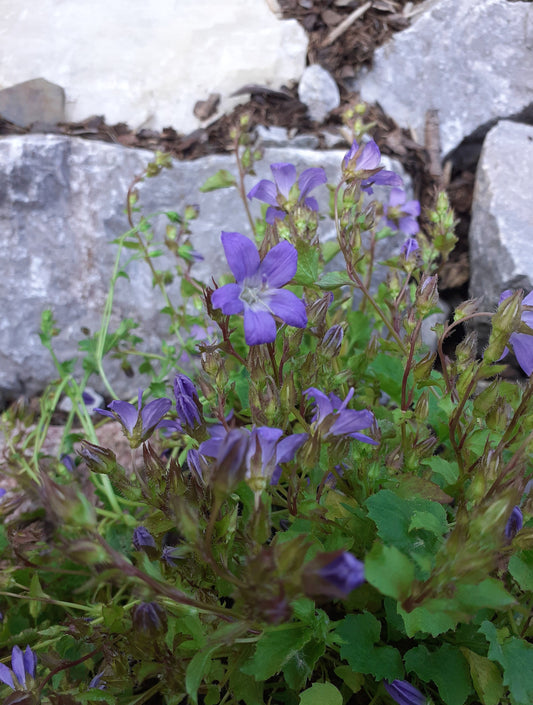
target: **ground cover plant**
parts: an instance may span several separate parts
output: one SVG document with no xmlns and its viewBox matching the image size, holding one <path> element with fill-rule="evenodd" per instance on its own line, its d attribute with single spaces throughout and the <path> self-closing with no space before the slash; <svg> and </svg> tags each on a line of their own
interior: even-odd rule
<svg viewBox="0 0 533 705">
<path fill-rule="evenodd" d="M 131 230 L 117 239 L 117 258 L 101 329 L 80 342 L 83 371 L 55 356 L 53 313 L 43 313 L 41 338 L 55 359 L 59 379 L 44 392 L 37 418 L 16 404 L 2 415 L 5 449 L 0 587 L 1 694 L 5 703 L 164 703 L 328 705 L 361 704 L 529 705 L 533 700 L 533 530 L 531 491 L 533 436 L 533 293 L 504 291 L 496 311 L 481 311 L 477 301 L 465 301 L 423 341 L 423 323 L 439 309 L 437 269 L 454 247 L 454 217 L 444 193 L 437 194 L 426 232 L 419 231 L 420 204 L 407 200 L 400 177 L 382 168 L 379 147 L 359 134 L 342 161 L 342 182 L 327 185 L 324 170 L 312 167 L 299 174 L 291 163 L 272 164 L 272 180 L 260 180 L 247 194 L 243 184 L 258 157 L 249 146 L 245 118 L 234 133 L 239 179 L 220 171 L 203 188 L 238 188 L 254 237 L 222 230 L 221 240 L 231 274 L 206 286 L 193 277 L 198 254 L 188 228 L 197 211 L 168 212 L 164 242 L 157 242 L 150 216 L 142 214 L 136 187 L 171 164 L 161 153 L 131 185 L 127 206 Z M 164 297 L 170 335 L 158 354 L 145 352 L 133 319 L 110 331 L 114 285 L 125 274 L 123 254 L 145 261 Z M 118 399 L 105 374 L 105 359 L 112 356 L 150 376 L 151 383 L 132 400 Z M 59 400 L 66 395 L 71 401 L 59 458 L 46 456 L 41 447 Z M 480 356 L 475 332 L 468 332 L 450 355 L 444 343 L 455 329 L 479 318 L 490 323 L 490 336 Z M 374 274 L 376 242 L 392 235 L 402 240 L 398 254 L 387 261 L 388 278 L 378 285 Z M 98 429 L 112 419 L 132 450 L 129 457 L 98 443 Z M 109 393 L 108 403 L 91 416 L 87 386 L 97 374 Z M 525 376 L 518 380 L 502 379 L 503 357 L 513 352 Z M 318 241 L 319 217 L 333 217 L 337 240 Z M 313 193 L 330 188 L 331 214 L 320 214 Z M 179 275 L 184 304 L 173 302 L 166 287 Z M 165 248 L 176 257 L 174 269 L 156 269 Z M 254 222 L 249 205 L 262 201 L 264 218 Z M 374 199 L 376 185 L 389 189 L 384 203 Z"/>
</svg>

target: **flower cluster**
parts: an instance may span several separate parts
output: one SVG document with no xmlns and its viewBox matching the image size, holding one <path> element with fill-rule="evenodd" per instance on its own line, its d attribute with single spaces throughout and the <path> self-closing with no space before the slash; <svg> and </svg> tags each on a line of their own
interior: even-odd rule
<svg viewBox="0 0 533 705">
<path fill-rule="evenodd" d="M 342 164 L 344 178 L 348 183 L 355 182 L 360 182 L 360 188 L 369 194 L 373 193 L 373 185 L 391 186 L 400 188 L 403 184 L 402 179 L 394 172 L 387 170 L 380 164 L 381 160 L 381 153 L 378 146 L 374 140 L 369 140 L 365 145 L 360 145 L 354 140 L 353 144 L 344 157 Z"/>
</svg>

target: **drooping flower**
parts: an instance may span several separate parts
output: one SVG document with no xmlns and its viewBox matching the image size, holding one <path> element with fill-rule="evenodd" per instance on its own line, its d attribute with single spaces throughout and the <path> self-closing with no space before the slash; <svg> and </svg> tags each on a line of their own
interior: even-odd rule
<svg viewBox="0 0 533 705">
<path fill-rule="evenodd" d="M 403 183 L 402 179 L 394 172 L 387 170 L 380 166 L 381 158 L 381 154 L 379 148 L 374 140 L 370 140 L 364 145 L 359 146 L 355 139 L 350 149 L 343 158 L 342 167 L 344 174 L 344 178 L 349 182 L 356 180 L 361 180 L 361 189 L 369 194 L 373 193 L 372 185 L 384 185 L 396 187 L 402 187 Z"/>
<path fill-rule="evenodd" d="M 505 531 L 505 535 L 508 541 L 511 541 L 514 537 L 521 529 L 523 525 L 523 515 L 521 509 L 517 506 L 515 506 L 512 511 L 506 524 Z"/>
<path fill-rule="evenodd" d="M 11 670 L 4 664 L 0 663 L 0 681 L 7 685 L 13 690 L 27 689 L 26 677 L 29 676 L 32 680 L 35 678 L 37 657 L 28 644 L 23 653 L 19 646 L 14 646 L 12 650 Z M 14 674 L 16 681 L 12 678 Z"/>
<path fill-rule="evenodd" d="M 191 380 L 185 374 L 177 374 L 174 380 L 174 393 L 176 401 L 176 411 L 181 422 L 185 426 L 192 428 L 202 423 L 202 409 L 195 386 Z"/>
<path fill-rule="evenodd" d="M 155 540 L 149 531 L 143 526 L 139 526 L 134 529 L 132 540 L 134 547 L 137 551 L 141 551 L 148 548 L 156 549 L 156 545 Z"/>
<path fill-rule="evenodd" d="M 423 694 L 416 688 L 406 681 L 400 680 L 395 680 L 390 683 L 386 681 L 384 683 L 385 688 L 389 694 L 395 701 L 399 705 L 427 705 L 427 700 Z"/>
<path fill-rule="evenodd" d="M 101 414 L 116 419 L 122 425 L 124 433 L 132 448 L 137 448 L 150 437 L 172 405 L 171 400 L 166 398 L 155 399 L 143 407 L 142 402 L 143 390 L 140 389 L 138 395 L 138 408 L 128 402 L 117 400 L 111 402 L 108 406 L 111 411 L 100 409 L 94 409 Z"/>
<path fill-rule="evenodd" d="M 305 396 L 314 398 L 315 411 L 312 420 L 323 438 L 334 436 L 347 436 L 372 445 L 378 445 L 377 441 L 359 432 L 373 425 L 375 418 L 371 411 L 365 410 L 358 411 L 346 408 L 355 391 L 352 387 L 344 401 L 333 393 L 327 395 L 316 388 L 311 387 L 304 392 Z"/>
<path fill-rule="evenodd" d="M 520 366 L 526 375 L 529 376 L 533 373 L 533 336 L 525 333 L 515 333 L 511 334 L 509 341 L 517 361 Z M 533 310 L 524 310 L 521 316 L 521 320 L 528 326 L 533 329 Z M 522 300 L 522 305 L 533 306 L 533 290 Z M 506 290 L 501 294 L 499 302 L 500 304 L 514 293 L 510 290 Z M 506 356 L 509 351 L 505 348 L 502 358 Z"/>
<path fill-rule="evenodd" d="M 144 632 L 153 636 L 164 629 L 166 627 L 167 619 L 166 613 L 163 607 L 157 603 L 153 602 L 142 602 L 134 608 L 132 615 L 132 619 L 134 627 L 137 631 Z"/>
<path fill-rule="evenodd" d="M 244 313 L 244 324 L 245 340 L 248 345 L 254 345 L 273 342 L 276 337 L 275 315 L 289 325 L 305 329 L 307 323 L 307 317 L 305 307 L 301 300 L 292 292 L 280 289 L 294 277 L 297 267 L 297 250 L 285 240 L 272 248 L 261 262 L 258 250 L 253 242 L 239 233 L 223 232 L 221 237 L 228 264 L 237 282 L 224 285 L 212 293 L 212 303 L 215 308 L 219 308 L 227 315 Z"/>
<path fill-rule="evenodd" d="M 384 213 L 386 225 L 393 230 L 402 232 L 408 235 L 415 235 L 420 230 L 416 219 L 420 214 L 420 203 L 416 200 L 406 201 L 406 194 L 404 190 L 399 188 L 393 188 L 391 191 L 388 204 L 384 205 Z"/>
<path fill-rule="evenodd" d="M 343 550 L 340 555 L 322 568 L 319 572 L 321 578 L 330 582 L 346 598 L 352 590 L 362 585 L 365 580 L 364 573 L 364 564 L 349 552 Z"/>
<path fill-rule="evenodd" d="M 106 687 L 106 682 L 102 680 L 102 677 L 104 673 L 104 671 L 102 671 L 93 677 L 89 683 L 89 688 L 95 688 L 100 690 L 104 690 Z"/>
<path fill-rule="evenodd" d="M 251 189 L 248 194 L 249 200 L 256 198 L 270 206 L 267 210 L 265 218 L 267 223 L 272 224 L 278 219 L 283 220 L 294 205 L 302 203 L 311 210 L 318 211 L 318 204 L 315 198 L 307 196 L 313 189 L 322 184 L 326 183 L 327 179 L 324 169 L 320 168 L 310 168 L 303 171 L 298 180 L 298 197 L 294 187 L 296 183 L 296 169 L 294 165 L 289 163 L 277 163 L 270 166 L 275 181 L 262 180 Z"/>
</svg>

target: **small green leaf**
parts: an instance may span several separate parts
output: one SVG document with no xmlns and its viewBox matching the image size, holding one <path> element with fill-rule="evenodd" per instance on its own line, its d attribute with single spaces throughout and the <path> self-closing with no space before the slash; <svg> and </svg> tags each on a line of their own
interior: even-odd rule
<svg viewBox="0 0 533 705">
<path fill-rule="evenodd" d="M 306 286 L 310 286 L 314 285 L 318 277 L 319 252 L 315 247 L 311 247 L 308 243 L 300 241 L 297 246 L 298 252 L 298 256 L 297 271 L 294 279 L 297 284 Z"/>
<path fill-rule="evenodd" d="M 533 591 L 533 550 L 527 550 L 512 556 L 509 562 L 508 568 L 511 575 L 523 591 Z"/>
<path fill-rule="evenodd" d="M 253 675 L 258 680 L 266 680 L 280 671 L 290 658 L 298 652 L 312 637 L 312 632 L 307 626 L 291 625 L 269 631 L 265 631 L 257 643 L 256 650 L 251 659 L 245 663 L 241 670 L 245 674 Z"/>
<path fill-rule="evenodd" d="M 465 657 L 470 667 L 470 672 L 475 689 L 481 701 L 482 705 L 498 705 L 503 695 L 503 689 L 502 676 L 496 664 L 491 661 L 487 658 L 476 653 L 466 648 L 461 648 L 461 651 Z"/>
<path fill-rule="evenodd" d="M 449 644 L 445 644 L 434 651 L 429 651 L 425 646 L 420 645 L 407 652 L 404 657 L 406 669 L 415 673 L 425 682 L 433 681 L 437 686 L 440 696 L 446 705 L 463 705 L 472 691 L 468 665 L 463 655 L 459 649 Z"/>
<path fill-rule="evenodd" d="M 335 271 L 333 272 L 328 272 L 321 277 L 317 283 L 319 288 L 328 291 L 333 290 L 352 283 L 351 281 L 346 273 L 341 271 Z"/>
<path fill-rule="evenodd" d="M 234 176 L 229 171 L 222 169 L 215 174 L 208 178 L 204 184 L 198 189 L 202 192 L 209 192 L 215 190 L 231 187 L 237 185 Z"/>
<path fill-rule="evenodd" d="M 314 683 L 311 687 L 300 694 L 300 705 L 342 705 L 343 701 L 342 695 L 334 685 L 328 682 L 329 683 Z"/>
<path fill-rule="evenodd" d="M 351 689 L 353 693 L 357 693 L 362 687 L 365 681 L 365 676 L 362 674 L 354 672 L 349 666 L 341 665 L 335 668 L 335 674 Z"/>
<path fill-rule="evenodd" d="M 515 603 L 515 599 L 506 591 L 501 581 L 494 578 L 488 578 L 476 585 L 466 584 L 458 585 L 455 594 L 455 599 L 462 605 L 474 611 L 480 608 L 491 608 L 495 609 L 505 607 Z"/>
<path fill-rule="evenodd" d="M 218 647 L 216 646 L 205 650 L 197 652 L 188 665 L 186 670 L 185 683 L 186 690 L 195 705 L 197 704 L 197 693 L 204 676 L 208 673 L 212 654 Z"/>
<path fill-rule="evenodd" d="M 464 610 L 461 609 L 450 600 L 441 599 L 426 600 L 423 605 L 415 608 L 411 611 L 407 612 L 398 605 L 398 614 L 402 617 L 408 638 L 415 636 L 418 632 L 427 633 L 435 637 L 436 636 L 454 628 L 464 615 Z"/>
<path fill-rule="evenodd" d="M 407 596 L 414 579 L 414 567 L 410 560 L 403 553 L 393 546 L 385 546 L 376 542 L 365 558 L 365 577 L 369 583 L 383 594 L 401 600 Z"/>
</svg>

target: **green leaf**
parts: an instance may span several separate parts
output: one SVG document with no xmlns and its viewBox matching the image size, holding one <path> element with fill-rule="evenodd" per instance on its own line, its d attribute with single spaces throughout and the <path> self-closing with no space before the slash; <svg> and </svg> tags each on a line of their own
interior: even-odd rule
<svg viewBox="0 0 533 705">
<path fill-rule="evenodd" d="M 476 691 L 481 701 L 482 705 L 498 705 L 503 695 L 503 689 L 502 676 L 496 664 L 491 661 L 487 658 L 476 653 L 466 648 L 461 648 L 461 651 L 465 657 L 470 667 L 470 674 Z"/>
<path fill-rule="evenodd" d="M 455 484 L 459 478 L 459 472 L 457 463 L 448 461 L 439 456 L 432 456 L 434 457 L 422 461 L 422 465 L 428 465 L 437 477 L 435 479 L 441 487 L 447 487 Z"/>
<path fill-rule="evenodd" d="M 298 255 L 297 270 L 294 280 L 297 284 L 307 286 L 314 285 L 318 277 L 319 253 L 317 248 L 309 245 L 309 243 L 300 240 L 297 244 Z"/>
<path fill-rule="evenodd" d="M 455 599 L 463 606 L 473 611 L 483 607 L 496 609 L 510 605 L 515 603 L 515 599 L 506 591 L 501 581 L 494 578 L 488 578 L 476 585 L 468 584 L 462 584 L 458 585 L 455 593 Z"/>
<path fill-rule="evenodd" d="M 485 620 L 481 625 L 479 631 L 484 634 L 490 644 L 488 654 L 489 658 L 499 662 L 504 669 L 503 684 L 509 687 L 513 705 L 530 705 L 533 701 L 533 646 L 521 639 L 507 636 L 507 630 L 497 630 L 494 624 Z"/>
<path fill-rule="evenodd" d="M 334 256 L 340 252 L 340 247 L 337 239 L 329 240 L 321 244 L 321 248 L 324 261 L 326 264 L 333 259 Z"/>
<path fill-rule="evenodd" d="M 237 185 L 234 177 L 228 170 L 222 169 L 215 174 L 208 178 L 204 184 L 198 189 L 202 192 L 209 192 L 215 190 L 231 187 Z"/>
<path fill-rule="evenodd" d="M 407 612 L 398 604 L 398 614 L 402 617 L 408 637 L 412 637 L 421 632 L 436 636 L 454 628 L 459 621 L 464 617 L 464 611 L 459 609 L 459 606 L 453 603 L 453 601 L 444 599 L 432 599 L 426 600 L 423 605 L 415 608 L 411 611 Z"/>
<path fill-rule="evenodd" d="M 117 699 L 117 695 L 97 688 L 91 688 L 84 692 L 77 692 L 76 695 L 75 700 L 82 703 L 103 701 L 112 705 L 116 705 Z"/>
<path fill-rule="evenodd" d="M 336 627 L 335 632 L 342 640 L 340 651 L 341 658 L 345 659 L 355 672 L 373 675 L 378 680 L 385 679 L 389 680 L 400 679 L 405 675 L 400 654 L 397 650 L 389 646 L 375 646 L 376 642 L 380 641 L 381 624 L 372 614 L 366 612 L 362 614 L 351 614 L 345 617 Z"/>
<path fill-rule="evenodd" d="M 343 697 L 337 688 L 333 684 L 329 683 L 314 683 L 311 687 L 300 694 L 300 705 L 342 705 L 343 701 Z"/>
<path fill-rule="evenodd" d="M 197 704 L 197 693 L 204 676 L 208 673 L 212 654 L 218 647 L 216 646 L 205 650 L 197 652 L 188 665 L 186 670 L 185 683 L 186 690 L 195 705 Z"/>
<path fill-rule="evenodd" d="M 317 284 L 320 289 L 330 291 L 352 283 L 347 274 L 341 271 L 327 272 L 320 278 Z"/>
<path fill-rule="evenodd" d="M 512 556 L 509 562 L 508 569 L 511 575 L 523 591 L 533 591 L 533 550 L 526 550 Z"/>
<path fill-rule="evenodd" d="M 284 625 L 283 627 L 264 632 L 257 643 L 255 652 L 251 659 L 245 663 L 241 669 L 243 673 L 252 675 L 259 681 L 266 680 L 282 670 L 283 666 L 312 638 L 312 632 L 307 626 L 293 625 Z"/>
<path fill-rule="evenodd" d="M 368 582 L 383 594 L 401 600 L 408 596 L 410 588 L 414 580 L 414 567 L 410 560 L 394 546 L 385 546 L 376 542 L 365 558 L 365 577 Z"/>
<path fill-rule="evenodd" d="M 404 658 L 406 669 L 417 674 L 425 682 L 433 681 L 436 685 L 443 701 L 448 705 L 463 705 L 472 691 L 468 665 L 464 657 L 459 649 L 449 644 L 445 644 L 434 651 L 430 651 L 422 644 L 407 652 Z"/>
<path fill-rule="evenodd" d="M 293 656 L 289 660 L 283 668 L 283 673 L 286 681 L 289 687 L 298 692 L 306 683 L 312 674 L 316 663 L 325 651 L 325 643 L 314 639 L 309 642 L 299 651 Z"/>
<path fill-rule="evenodd" d="M 357 693 L 362 687 L 365 681 L 365 678 L 363 674 L 355 673 L 349 666 L 341 665 L 336 667 L 334 672 L 338 677 L 342 679 L 345 684 L 351 689 L 353 693 Z"/>
</svg>

